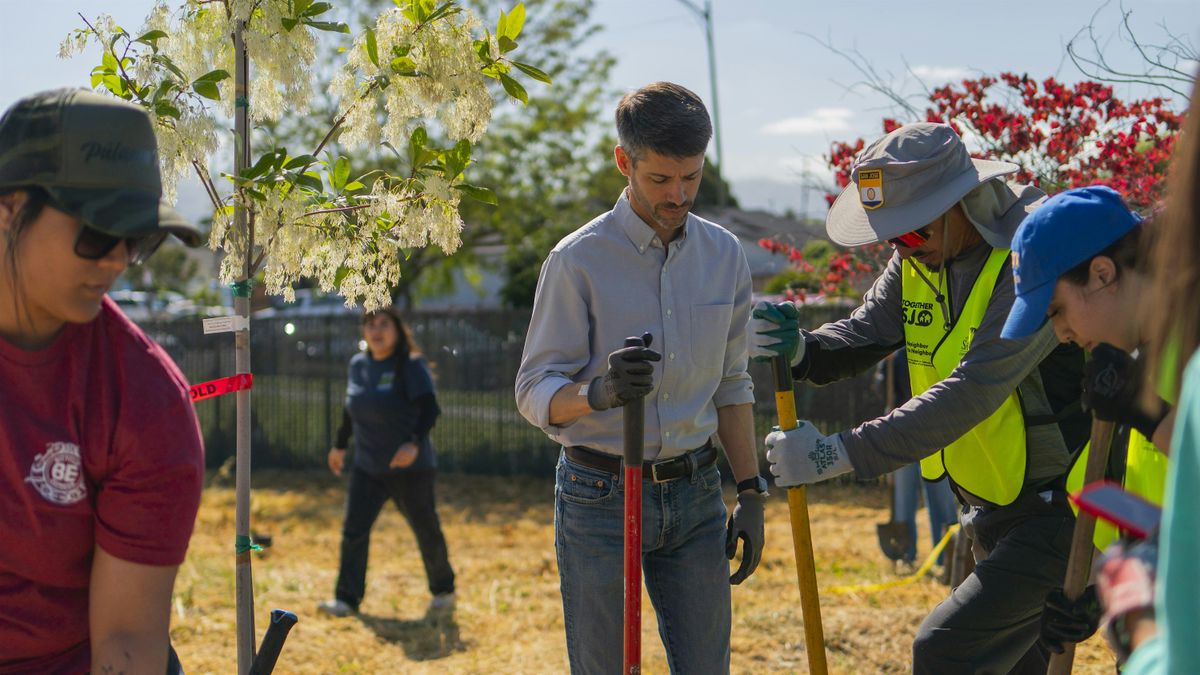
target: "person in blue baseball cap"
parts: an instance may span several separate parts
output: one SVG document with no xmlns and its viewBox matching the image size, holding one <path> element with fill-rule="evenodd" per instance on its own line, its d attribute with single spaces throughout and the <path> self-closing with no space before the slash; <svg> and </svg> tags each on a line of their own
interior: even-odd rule
<svg viewBox="0 0 1200 675">
<path fill-rule="evenodd" d="M 1082 402 L 1096 417 L 1118 423 L 1116 446 L 1125 452 L 1113 451 L 1106 477 L 1124 484 L 1127 489 L 1161 506 L 1168 459 L 1158 448 L 1168 448 L 1171 422 L 1163 423 L 1171 407 L 1160 398 L 1148 409 L 1139 390 L 1143 379 L 1141 361 L 1133 355 L 1144 352 L 1142 309 L 1152 282 L 1145 263 L 1146 221 L 1128 208 L 1116 191 L 1101 185 L 1068 190 L 1051 198 L 1022 222 L 1013 239 L 1012 262 L 1016 298 L 1001 335 L 1014 340 L 1036 332 L 1048 319 L 1060 341 L 1076 343 L 1090 352 L 1083 383 Z M 1061 652 L 1065 643 L 1083 641 L 1096 630 L 1101 614 L 1094 587 L 1090 587 L 1077 602 L 1067 601 L 1059 588 L 1048 595 L 1039 638 L 1047 648 Z M 1075 457 L 1066 483 L 1069 493 L 1081 489 L 1089 448 L 1085 447 Z M 1098 549 L 1103 550 L 1119 538 L 1115 528 L 1099 521 L 1093 539 Z"/>
</svg>

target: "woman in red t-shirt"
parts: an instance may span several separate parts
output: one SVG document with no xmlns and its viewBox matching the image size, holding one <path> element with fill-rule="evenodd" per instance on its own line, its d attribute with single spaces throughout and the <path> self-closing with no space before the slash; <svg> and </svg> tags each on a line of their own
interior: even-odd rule
<svg viewBox="0 0 1200 675">
<path fill-rule="evenodd" d="M 202 443 L 185 381 L 168 356 L 123 315 L 105 294 L 126 268 L 150 255 L 169 233 L 195 246 L 201 235 L 163 204 L 156 144 L 150 119 L 140 107 L 86 91 L 65 89 L 36 94 L 18 101 L 0 119 L 0 673 L 158 673 L 181 671 L 169 645 L 170 600 L 177 568 L 184 558 L 198 507 L 203 475 Z"/>
</svg>

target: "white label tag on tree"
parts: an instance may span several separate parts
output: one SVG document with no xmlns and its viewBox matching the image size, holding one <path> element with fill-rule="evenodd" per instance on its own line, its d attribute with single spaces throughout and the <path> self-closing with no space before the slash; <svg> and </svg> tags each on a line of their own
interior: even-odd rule
<svg viewBox="0 0 1200 675">
<path fill-rule="evenodd" d="M 208 318 L 203 320 L 203 330 L 204 334 L 208 334 L 239 331 L 248 329 L 249 325 L 247 318 L 239 315 L 232 315 L 222 317 Z"/>
</svg>

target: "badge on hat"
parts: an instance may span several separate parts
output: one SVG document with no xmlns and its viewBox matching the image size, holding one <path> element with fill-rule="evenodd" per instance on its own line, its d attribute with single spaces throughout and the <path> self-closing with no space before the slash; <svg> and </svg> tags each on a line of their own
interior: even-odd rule
<svg viewBox="0 0 1200 675">
<path fill-rule="evenodd" d="M 865 209 L 877 209 L 883 205 L 882 170 L 859 170 L 857 181 L 860 193 L 860 202 Z"/>
</svg>

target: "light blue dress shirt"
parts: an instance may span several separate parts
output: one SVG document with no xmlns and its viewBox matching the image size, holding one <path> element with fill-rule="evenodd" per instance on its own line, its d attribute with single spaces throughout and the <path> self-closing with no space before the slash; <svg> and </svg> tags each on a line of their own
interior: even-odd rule
<svg viewBox="0 0 1200 675">
<path fill-rule="evenodd" d="M 531 322 L 515 384 L 517 406 L 524 417 L 562 445 L 581 445 L 614 455 L 622 454 L 622 408 L 594 412 L 563 426 L 549 424 L 550 401 L 561 386 L 589 381 L 607 371 L 608 354 L 623 347 L 625 337 L 652 333 L 652 348 L 662 353 L 663 360 L 654 364 L 654 389 L 646 398 L 644 453 L 647 460 L 670 458 L 702 445 L 717 431 L 717 408 L 753 402 L 753 385 L 747 371 L 746 328 L 751 307 L 751 278 L 744 252 L 737 238 L 722 227 L 690 214 L 682 232 L 666 247 L 634 211 L 624 192 L 613 208 L 557 243 L 541 269 Z"/>
</svg>

